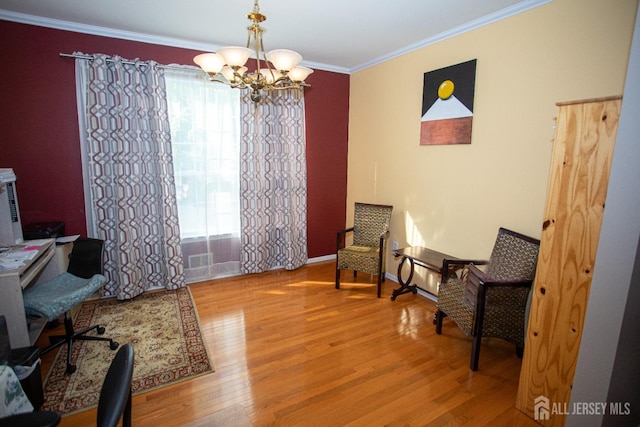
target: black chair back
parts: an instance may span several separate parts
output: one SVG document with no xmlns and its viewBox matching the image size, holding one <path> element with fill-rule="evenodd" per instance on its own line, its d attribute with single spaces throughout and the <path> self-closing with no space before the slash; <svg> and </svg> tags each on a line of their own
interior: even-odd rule
<svg viewBox="0 0 640 427">
<path fill-rule="evenodd" d="M 73 249 L 69 256 L 69 263 L 67 272 L 81 278 L 87 279 L 92 277 L 96 274 L 103 274 L 104 246 L 104 241 L 99 239 L 85 238 L 78 238 L 74 243 Z"/>
<path fill-rule="evenodd" d="M 104 380 L 99 399 L 97 414 L 97 427 L 116 427 L 122 416 L 122 425 L 125 427 L 131 426 L 131 385 L 133 373 L 134 361 L 134 351 L 131 344 L 127 343 L 120 347 L 109 368 Z"/>
</svg>

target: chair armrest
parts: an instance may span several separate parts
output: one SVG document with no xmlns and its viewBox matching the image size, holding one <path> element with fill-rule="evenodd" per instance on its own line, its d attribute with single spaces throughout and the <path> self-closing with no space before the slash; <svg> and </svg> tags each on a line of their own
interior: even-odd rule
<svg viewBox="0 0 640 427">
<path fill-rule="evenodd" d="M 473 265 L 469 265 L 469 275 L 470 281 L 473 276 L 473 280 L 477 282 L 478 285 L 488 287 L 523 287 L 530 286 L 534 280 L 525 280 L 517 278 L 511 279 L 494 279 L 487 277 L 487 273 L 479 269 Z"/>
<path fill-rule="evenodd" d="M 338 236 L 341 236 L 349 232 L 350 232 L 354 231 L 354 227 L 351 227 L 346 229 L 340 230 L 337 233 Z"/>
<path fill-rule="evenodd" d="M 351 227 L 346 229 L 340 230 L 337 233 L 337 242 L 336 251 L 337 251 L 344 247 L 344 235 L 349 232 L 353 232 L 355 227 Z"/>
<path fill-rule="evenodd" d="M 379 243 L 379 247 L 380 253 L 382 253 L 384 249 L 384 244 L 386 240 L 389 237 L 390 233 L 388 230 L 380 236 Z"/>
</svg>

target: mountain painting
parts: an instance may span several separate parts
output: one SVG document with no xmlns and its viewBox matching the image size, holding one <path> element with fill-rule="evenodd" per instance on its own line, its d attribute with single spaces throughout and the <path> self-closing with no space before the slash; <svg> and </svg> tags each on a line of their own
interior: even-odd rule
<svg viewBox="0 0 640 427">
<path fill-rule="evenodd" d="M 476 59 L 463 63 L 424 73 L 423 97 L 421 127 L 420 145 L 437 145 L 470 144 L 473 115 L 473 109 L 476 63 Z"/>
</svg>

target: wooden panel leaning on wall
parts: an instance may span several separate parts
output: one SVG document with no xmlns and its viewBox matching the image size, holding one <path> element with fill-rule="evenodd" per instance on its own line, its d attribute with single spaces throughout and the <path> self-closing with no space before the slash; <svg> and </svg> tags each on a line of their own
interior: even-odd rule
<svg viewBox="0 0 640 427">
<path fill-rule="evenodd" d="M 541 243 L 516 406 L 528 415 L 544 425 L 557 426 L 565 425 L 566 411 L 553 411 L 551 405 L 559 405 L 563 408 L 568 407 L 582 333 L 604 209 L 610 170 L 621 106 L 621 97 L 607 98 L 557 104 L 559 108 L 556 135 L 554 142 L 545 214 L 542 229 Z"/>
</svg>

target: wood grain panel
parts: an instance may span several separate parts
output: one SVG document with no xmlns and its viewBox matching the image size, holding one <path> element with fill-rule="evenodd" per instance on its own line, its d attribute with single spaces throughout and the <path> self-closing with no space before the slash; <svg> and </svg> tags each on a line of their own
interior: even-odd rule
<svg viewBox="0 0 640 427">
<path fill-rule="evenodd" d="M 534 402 L 540 395 L 549 399 L 551 411 L 568 407 L 590 289 L 608 184 L 608 180 L 621 104 L 620 97 L 560 104 L 553 150 L 545 214 L 542 227 L 541 244 L 518 394 L 517 407 L 534 419 Z M 564 425 L 566 414 L 559 410 L 541 423 L 556 426 Z"/>
</svg>

